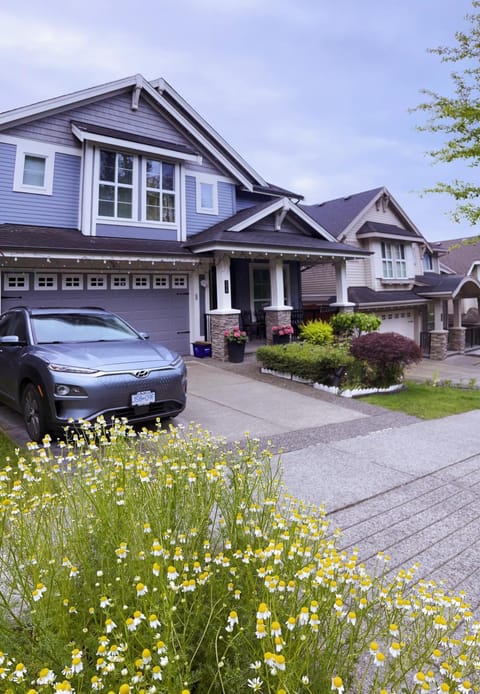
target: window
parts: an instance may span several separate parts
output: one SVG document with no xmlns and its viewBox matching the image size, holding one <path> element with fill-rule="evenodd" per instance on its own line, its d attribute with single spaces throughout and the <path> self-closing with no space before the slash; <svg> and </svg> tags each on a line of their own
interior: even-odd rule
<svg viewBox="0 0 480 694">
<path fill-rule="evenodd" d="M 26 142 L 17 144 L 17 150 L 14 175 L 14 183 L 13 190 L 17 192 L 24 192 L 47 195 L 51 195 L 53 191 L 53 173 L 55 152 L 46 145 L 40 143 L 25 141 Z"/>
<path fill-rule="evenodd" d="M 179 275 L 172 275 L 172 279 L 171 280 L 172 284 L 172 288 L 177 289 L 183 289 L 187 288 L 187 275 L 183 275 L 177 274 Z"/>
<path fill-rule="evenodd" d="M 150 279 L 149 275 L 134 275 L 133 278 L 132 285 L 133 289 L 142 289 L 149 288 L 150 286 Z"/>
<path fill-rule="evenodd" d="M 99 156 L 98 193 L 98 215 L 102 218 L 172 224 L 176 222 L 176 206 L 177 172 L 175 164 L 155 159 L 119 152 L 101 150 Z"/>
<path fill-rule="evenodd" d="M 89 274 L 87 277 L 87 287 L 89 290 L 98 289 L 107 289 L 107 280 L 106 275 L 97 275 Z"/>
<path fill-rule="evenodd" d="M 214 214 L 218 214 L 218 205 L 217 182 L 215 178 L 201 176 L 203 177 L 197 177 L 196 182 L 196 207 L 198 213 Z"/>
<path fill-rule="evenodd" d="M 122 274 L 124 275 L 111 275 L 111 289 L 128 289 L 129 287 L 128 275 Z"/>
<path fill-rule="evenodd" d="M 25 273 L 6 273 L 4 277 L 4 291 L 21 289 L 28 290 L 29 288 L 29 276 Z"/>
<path fill-rule="evenodd" d="M 53 291 L 57 290 L 57 275 L 49 273 L 36 273 L 35 276 L 34 286 L 35 290 L 41 290 L 49 291 L 47 290 Z"/>
<path fill-rule="evenodd" d="M 169 276 L 167 275 L 154 275 L 153 278 L 153 288 L 156 289 L 168 289 L 169 287 Z"/>
<path fill-rule="evenodd" d="M 424 271 L 432 271 L 433 269 L 433 259 L 431 254 L 427 252 L 426 252 L 423 257 L 423 267 Z"/>
<path fill-rule="evenodd" d="M 403 279 L 407 277 L 405 248 L 404 244 L 395 244 L 383 242 L 381 243 L 382 261 L 382 277 L 385 279 L 392 279 L 394 278 Z"/>
<path fill-rule="evenodd" d="M 83 289 L 83 276 L 80 274 L 72 274 L 74 275 L 67 274 L 63 274 L 62 277 L 62 290 L 78 290 Z"/>
<path fill-rule="evenodd" d="M 134 170 L 134 157 L 128 154 L 101 150 L 100 155 L 99 188 L 98 216 L 125 219 L 133 219 L 133 192 Z"/>
</svg>

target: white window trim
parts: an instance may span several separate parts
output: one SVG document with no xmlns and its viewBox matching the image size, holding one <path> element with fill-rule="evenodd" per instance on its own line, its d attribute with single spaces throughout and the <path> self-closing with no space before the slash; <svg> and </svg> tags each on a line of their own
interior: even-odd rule
<svg viewBox="0 0 480 694">
<path fill-rule="evenodd" d="M 96 188 L 95 201 L 95 210 L 97 220 L 103 223 L 108 222 L 117 224 L 120 223 L 131 225 L 138 221 L 138 196 L 139 192 L 138 171 L 138 157 L 134 154 L 128 151 L 116 150 L 110 150 L 103 148 L 96 151 L 96 161 L 95 184 Z M 99 194 L 99 190 L 101 183 L 108 185 L 112 185 L 116 191 L 121 188 L 132 189 L 132 215 L 130 218 L 115 216 L 103 216 L 98 213 Z M 123 185 L 116 182 L 105 181 L 101 182 L 100 177 L 100 163 L 101 151 L 111 151 L 117 154 L 125 154 L 132 157 L 133 162 L 132 175 L 132 185 Z"/>
<path fill-rule="evenodd" d="M 110 289 L 113 290 L 126 290 L 130 288 L 129 282 L 129 278 L 128 274 L 112 274 L 110 280 Z M 119 285 L 117 287 L 114 282 L 115 278 L 125 281 L 124 287 Z"/>
<path fill-rule="evenodd" d="M 147 274 L 136 274 L 138 275 L 133 275 L 132 280 L 132 289 L 137 290 L 146 289 L 150 289 L 150 276 Z M 145 284 L 141 284 L 143 280 L 147 280 Z"/>
<path fill-rule="evenodd" d="M 196 175 L 196 211 L 200 214 L 205 214 L 218 215 L 218 181 L 217 177 L 204 174 Z M 207 184 L 212 186 L 212 207 L 208 208 L 201 206 L 201 188 L 202 184 Z"/>
<path fill-rule="evenodd" d="M 381 280 L 392 282 L 396 280 L 405 281 L 408 277 L 408 250 L 406 245 L 402 242 L 390 241 L 384 241 L 380 242 Z M 385 274 L 385 267 L 391 267 L 391 275 Z M 399 252 L 399 248 L 403 248 L 403 258 Z M 386 253 L 384 255 L 382 247 L 384 245 Z M 404 273 L 398 271 L 403 267 Z"/>
<path fill-rule="evenodd" d="M 25 290 L 29 291 L 29 277 L 28 273 L 9 272 L 4 274 L 4 291 L 15 291 L 19 289 Z M 9 280 L 13 278 L 23 281 L 23 285 L 9 286 Z"/>
<path fill-rule="evenodd" d="M 161 290 L 165 289 L 169 289 L 170 285 L 170 279 L 168 274 L 162 274 L 158 275 L 153 275 L 153 289 L 157 289 Z"/>
<path fill-rule="evenodd" d="M 57 274 L 51 273 L 35 273 L 34 278 L 34 290 L 39 291 L 56 291 L 58 288 L 58 278 Z M 52 279 L 52 286 L 40 286 L 39 282 L 40 278 L 48 278 Z"/>
<path fill-rule="evenodd" d="M 69 291 L 76 291 L 83 290 L 84 284 L 83 274 L 74 273 L 68 274 L 62 274 L 62 290 Z M 67 278 L 72 278 L 78 279 L 78 286 L 67 286 Z"/>
<path fill-rule="evenodd" d="M 176 228 L 178 225 L 179 211 L 179 192 L 180 188 L 179 167 L 177 162 L 162 158 L 145 154 L 140 159 L 141 176 L 138 193 L 141 197 L 141 225 L 170 228 Z M 174 191 L 163 190 L 159 188 L 160 197 L 164 191 L 166 194 L 173 194 L 175 205 L 175 222 L 169 222 L 161 220 L 156 221 L 147 219 L 147 198 L 146 194 L 147 190 L 146 181 L 146 162 L 148 159 L 170 164 L 174 165 Z"/>
<path fill-rule="evenodd" d="M 107 276 L 100 273 L 96 274 L 87 274 L 87 290 L 97 290 L 101 291 L 107 289 Z M 92 281 L 102 277 L 102 285 L 100 286 L 96 285 L 92 286 Z"/>
<path fill-rule="evenodd" d="M 54 164 L 55 158 L 55 148 L 42 143 L 33 141 L 26 141 L 24 142 L 18 142 L 16 146 L 16 155 L 13 188 L 14 192 L 21 192 L 52 196 L 53 192 Z M 25 159 L 28 156 L 44 159 L 45 163 L 45 173 L 43 186 L 28 185 L 23 183 Z"/>
<path fill-rule="evenodd" d="M 171 279 L 171 289 L 185 289 L 188 287 L 188 283 L 187 274 L 172 274 Z M 175 282 L 178 281 L 178 284 Z"/>
</svg>

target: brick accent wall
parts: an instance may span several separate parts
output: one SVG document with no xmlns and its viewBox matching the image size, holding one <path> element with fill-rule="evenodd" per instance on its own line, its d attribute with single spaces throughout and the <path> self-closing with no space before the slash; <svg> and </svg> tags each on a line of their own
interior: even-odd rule
<svg viewBox="0 0 480 694">
<path fill-rule="evenodd" d="M 434 331 L 431 331 L 430 359 L 435 360 L 444 360 L 447 355 L 448 331 L 444 330 L 438 330 Z"/>
<path fill-rule="evenodd" d="M 236 311 L 235 313 L 229 314 L 222 314 L 210 313 L 210 327 L 212 351 L 212 358 L 216 358 L 226 362 L 228 356 L 226 342 L 224 336 L 225 331 L 231 330 L 233 328 L 239 326 L 240 318 L 240 312 Z"/>
<path fill-rule="evenodd" d="M 465 341 L 466 327 L 453 327 L 449 329 L 448 344 L 448 348 L 453 351 L 464 353 L 465 351 Z"/>
</svg>

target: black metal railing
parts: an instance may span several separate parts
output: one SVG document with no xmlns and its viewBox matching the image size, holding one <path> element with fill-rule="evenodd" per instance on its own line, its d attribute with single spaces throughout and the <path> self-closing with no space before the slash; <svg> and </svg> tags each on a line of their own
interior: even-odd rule
<svg viewBox="0 0 480 694">
<path fill-rule="evenodd" d="M 480 326 L 470 326 L 466 327 L 465 336 L 465 348 L 470 349 L 477 347 L 480 347 Z"/>
<path fill-rule="evenodd" d="M 431 336 L 430 332 L 420 332 L 420 348 L 423 356 L 426 357 L 430 356 L 431 346 Z"/>
</svg>

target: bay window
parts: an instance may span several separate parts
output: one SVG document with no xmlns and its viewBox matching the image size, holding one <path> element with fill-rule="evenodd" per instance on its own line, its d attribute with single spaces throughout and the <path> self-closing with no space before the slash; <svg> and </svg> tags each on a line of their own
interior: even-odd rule
<svg viewBox="0 0 480 694">
<path fill-rule="evenodd" d="M 176 223 L 176 204 L 177 172 L 175 164 L 147 157 L 101 149 L 99 156 L 98 195 L 98 216 L 104 218 L 145 222 Z"/>
</svg>

